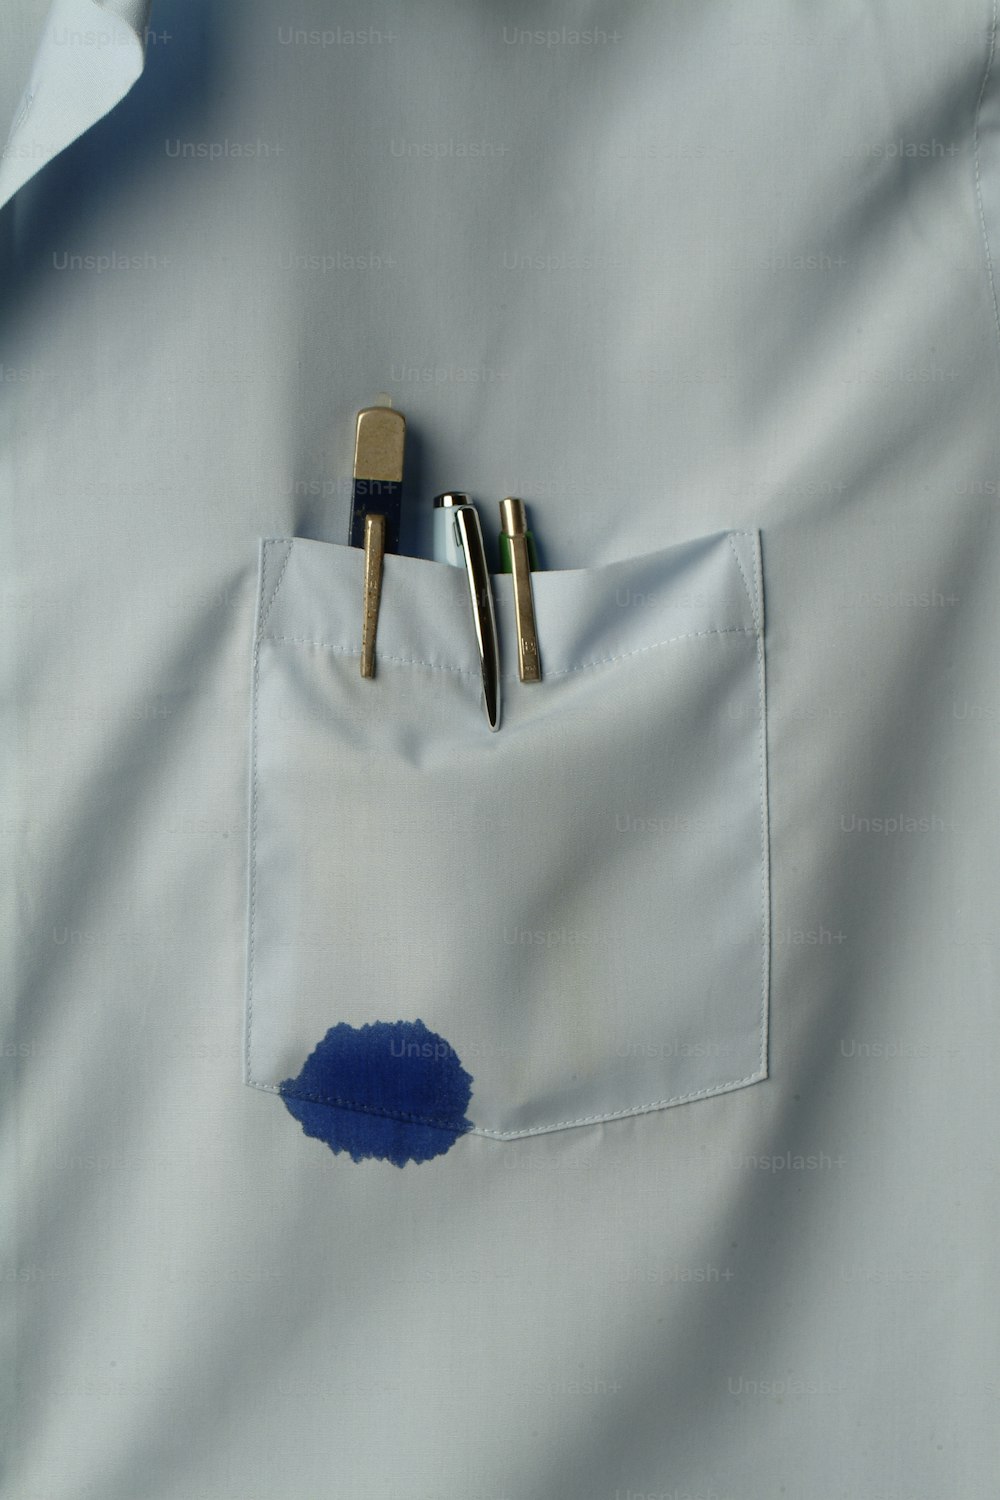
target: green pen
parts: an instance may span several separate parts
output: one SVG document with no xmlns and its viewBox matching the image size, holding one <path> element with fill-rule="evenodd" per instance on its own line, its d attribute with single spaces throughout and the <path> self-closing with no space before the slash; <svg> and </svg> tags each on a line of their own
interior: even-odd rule
<svg viewBox="0 0 1000 1500">
<path fill-rule="evenodd" d="M 499 540 L 501 573 L 513 573 L 513 567 L 510 544 L 513 535 L 523 535 L 527 542 L 529 567 L 531 571 L 539 571 L 539 564 L 534 535 L 526 526 L 526 509 L 522 500 L 513 497 L 509 497 L 501 503 L 501 529 Z M 510 522 L 519 523 L 521 529 L 519 533 Z M 505 507 L 509 507 L 509 511 L 505 513 Z"/>
<path fill-rule="evenodd" d="M 508 497 L 500 502 L 501 530 L 499 539 L 501 571 L 512 575 L 515 619 L 517 632 L 519 677 L 522 682 L 538 682 L 542 678 L 530 573 L 539 567 L 533 534 L 528 529 L 524 502 L 516 497 Z"/>
</svg>

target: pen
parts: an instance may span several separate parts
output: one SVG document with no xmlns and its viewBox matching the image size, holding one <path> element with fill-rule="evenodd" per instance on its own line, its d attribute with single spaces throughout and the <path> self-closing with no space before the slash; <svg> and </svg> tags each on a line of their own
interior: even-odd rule
<svg viewBox="0 0 1000 1500">
<path fill-rule="evenodd" d="M 499 649 L 492 592 L 479 516 L 467 493 L 446 492 L 434 498 L 433 547 L 435 560 L 464 567 L 469 585 L 474 625 L 481 664 L 484 707 L 491 730 L 499 728 L 500 703 Z"/>
<path fill-rule="evenodd" d="M 398 551 L 405 433 L 405 418 L 386 405 L 362 409 L 357 416 L 349 545 L 365 548 L 362 648 L 360 670 L 363 677 L 374 677 L 374 650 L 381 590 L 384 553 Z"/>
<path fill-rule="evenodd" d="M 383 514 L 386 519 L 385 551 L 394 553 L 398 552 L 405 434 L 405 417 L 388 406 L 376 406 L 360 410 L 357 417 L 349 544 L 361 548 L 364 544 L 364 521 L 368 514 Z"/>
<path fill-rule="evenodd" d="M 518 648 L 519 679 L 523 682 L 536 682 L 542 679 L 530 571 L 538 566 L 532 533 L 528 531 L 524 501 L 514 497 L 506 497 L 500 504 L 501 525 L 500 542 L 501 567 L 503 572 L 512 574 L 514 607 Z"/>
</svg>

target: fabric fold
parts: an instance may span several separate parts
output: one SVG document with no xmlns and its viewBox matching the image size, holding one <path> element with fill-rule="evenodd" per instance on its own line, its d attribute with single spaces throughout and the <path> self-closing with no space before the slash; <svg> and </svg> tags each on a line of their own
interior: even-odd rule
<svg viewBox="0 0 1000 1500">
<path fill-rule="evenodd" d="M 114 107 L 126 95 L 144 71 L 145 40 L 151 0 L 53 0 L 27 85 L 19 102 L 0 161 L 0 206 L 8 202 L 27 181 Z"/>
</svg>

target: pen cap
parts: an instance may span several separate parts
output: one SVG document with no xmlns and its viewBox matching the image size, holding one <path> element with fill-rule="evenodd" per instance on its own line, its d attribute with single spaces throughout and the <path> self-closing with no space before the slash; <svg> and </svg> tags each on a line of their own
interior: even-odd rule
<svg viewBox="0 0 1000 1500">
<path fill-rule="evenodd" d="M 471 504 L 470 497 L 464 493 L 448 492 L 434 497 L 432 517 L 432 539 L 433 557 L 437 561 L 460 567 L 464 567 L 464 555 L 456 527 L 456 514 L 460 508 Z"/>
<path fill-rule="evenodd" d="M 510 573 L 513 567 L 510 551 L 511 540 L 515 537 L 525 537 L 530 570 L 537 571 L 539 566 L 535 542 L 533 534 L 527 527 L 526 507 L 522 499 L 515 497 L 507 497 L 500 502 L 501 530 L 499 539 L 501 567 L 502 573 Z"/>
<path fill-rule="evenodd" d="M 385 515 L 385 551 L 398 551 L 406 423 L 402 414 L 387 407 L 377 406 L 362 409 L 357 416 L 349 543 L 356 547 L 363 547 L 365 520 L 368 513 Z"/>
<path fill-rule="evenodd" d="M 501 525 L 504 531 L 509 535 L 524 535 L 527 531 L 527 523 L 525 506 L 523 500 L 515 497 L 507 497 L 500 502 Z"/>
<path fill-rule="evenodd" d="M 371 407 L 360 410 L 357 417 L 354 466 L 354 480 L 379 481 L 397 485 L 402 482 L 405 439 L 405 419 L 403 414 L 386 407 Z"/>
</svg>

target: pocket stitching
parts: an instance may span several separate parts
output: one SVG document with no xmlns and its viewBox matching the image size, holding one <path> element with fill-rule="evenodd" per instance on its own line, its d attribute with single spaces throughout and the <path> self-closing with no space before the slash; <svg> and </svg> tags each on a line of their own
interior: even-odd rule
<svg viewBox="0 0 1000 1500">
<path fill-rule="evenodd" d="M 760 626 L 757 608 L 756 589 L 753 595 L 743 566 L 733 540 L 733 534 L 751 535 L 745 532 L 737 533 L 729 532 L 726 537 L 745 587 L 754 623 L 755 632 L 759 630 Z"/>
<path fill-rule="evenodd" d="M 586 1124 L 595 1123 L 646 1113 L 681 1103 L 730 1091 L 762 1079 L 766 1076 L 766 1071 L 759 1069 L 742 1078 L 728 1081 L 708 1088 L 617 1110 L 514 1131 L 499 1131 L 484 1127 L 474 1127 L 467 1133 L 501 1139 L 519 1138 Z"/>
<path fill-rule="evenodd" d="M 380 1118 L 392 1119 L 407 1123 L 418 1123 L 441 1129 L 453 1131 L 453 1123 L 441 1117 L 426 1117 L 407 1112 L 382 1109 L 356 1101 L 351 1101 L 310 1092 L 298 1091 L 282 1096 L 321 1104 L 342 1109 L 348 1112 L 374 1115 Z M 274 1092 L 280 1092 L 280 1086 L 264 1086 Z"/>
<path fill-rule="evenodd" d="M 759 531 L 754 536 L 754 588 L 757 604 L 751 601 L 758 624 L 756 643 L 758 674 L 759 731 L 758 738 L 758 757 L 760 772 L 761 874 L 761 932 L 762 954 L 760 1028 L 760 1077 L 767 1077 L 770 971 L 770 883 L 769 818 L 767 778 L 767 731 L 765 654 L 762 615 L 757 608 L 762 598 L 762 566 Z"/>
<path fill-rule="evenodd" d="M 654 649 L 683 640 L 736 634 L 756 637 L 760 633 L 757 627 L 742 626 L 719 628 L 687 633 L 672 637 L 616 655 L 581 663 L 576 666 L 547 672 L 548 678 L 555 678 L 628 659 Z M 299 644 L 317 647 L 354 658 L 360 658 L 360 650 L 313 638 L 267 635 L 260 640 L 280 644 Z M 432 662 L 421 659 L 405 658 L 380 653 L 379 660 L 398 664 L 423 666 L 436 670 L 450 672 L 479 681 L 481 673 L 441 663 Z"/>
<path fill-rule="evenodd" d="M 275 1092 L 274 1086 L 261 1085 L 254 1079 L 252 1071 L 252 1036 L 255 956 L 257 814 L 258 802 L 257 785 L 259 653 L 263 620 L 262 616 L 266 567 L 261 565 L 258 587 L 257 612 L 259 622 L 255 630 L 253 662 L 252 713 L 252 738 L 250 758 L 251 796 L 250 824 L 248 929 L 246 1013 L 244 1035 L 244 1077 L 247 1084 L 257 1088 L 266 1087 Z M 267 557 L 268 541 L 261 541 L 261 563 Z"/>
<path fill-rule="evenodd" d="M 287 539 L 285 558 L 267 604 L 263 611 L 258 629 L 258 637 L 262 632 L 273 607 L 294 549 L 294 539 Z M 267 547 L 273 546 L 274 542 L 267 542 L 263 545 Z"/>
</svg>

